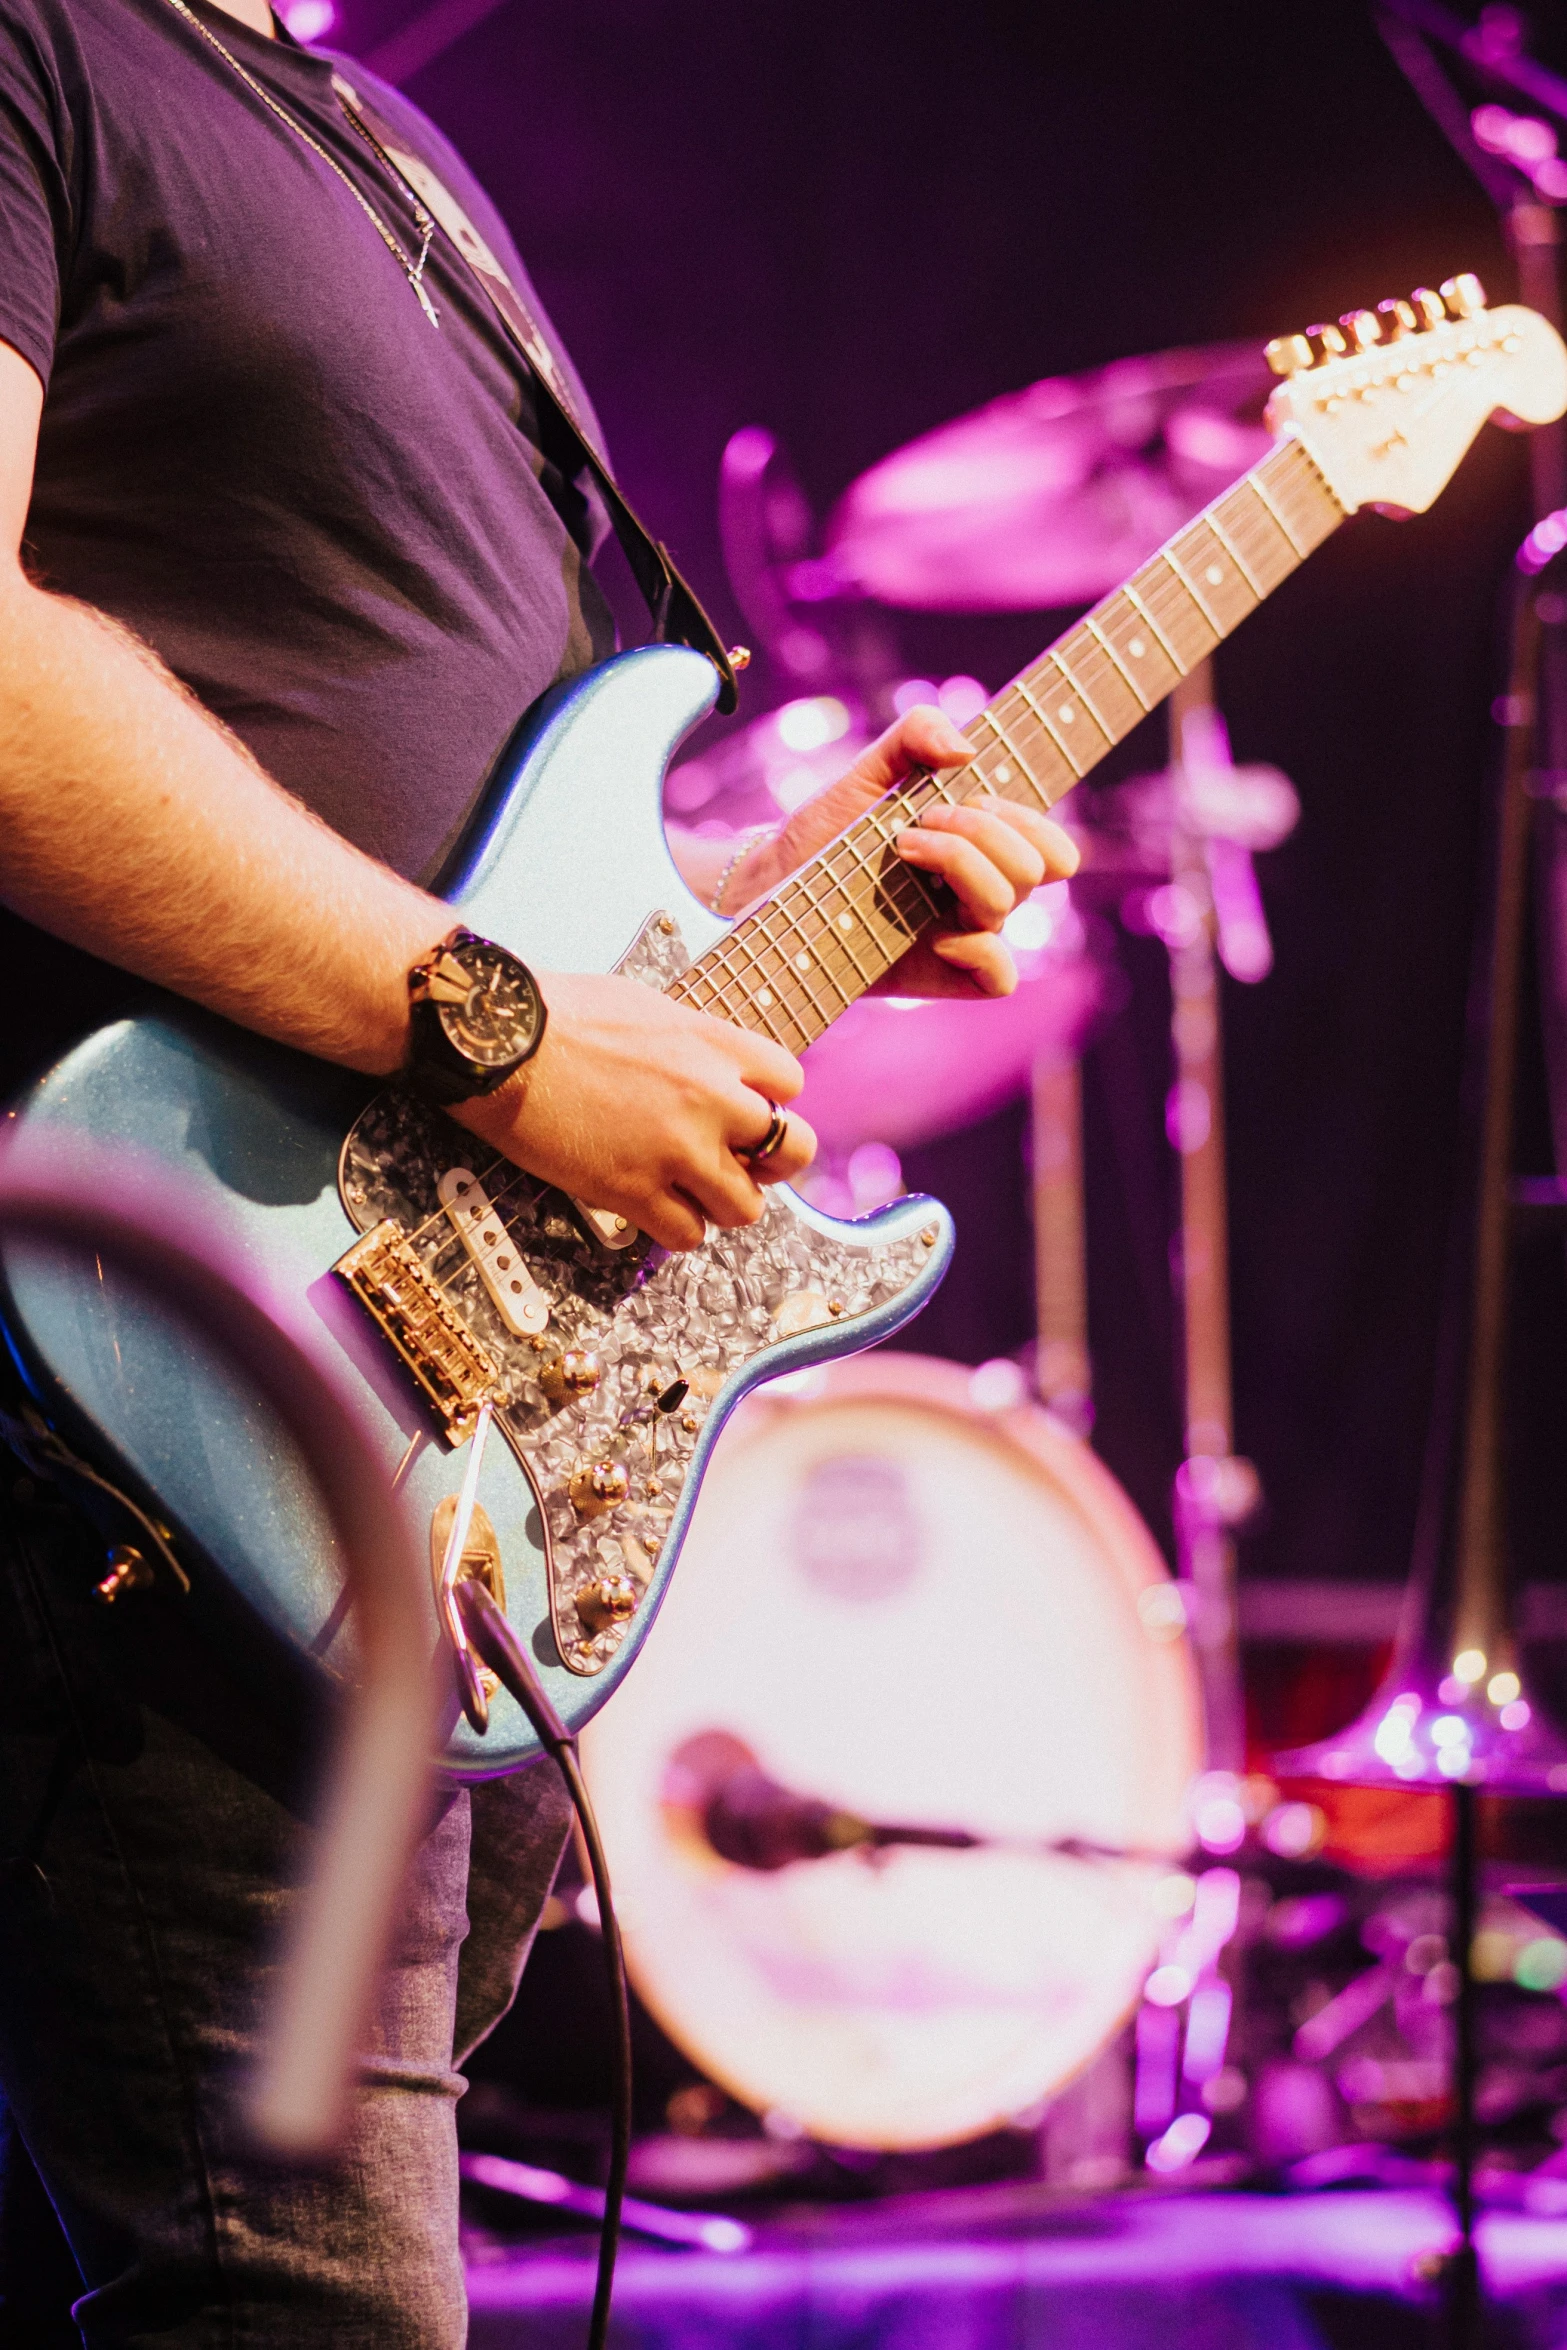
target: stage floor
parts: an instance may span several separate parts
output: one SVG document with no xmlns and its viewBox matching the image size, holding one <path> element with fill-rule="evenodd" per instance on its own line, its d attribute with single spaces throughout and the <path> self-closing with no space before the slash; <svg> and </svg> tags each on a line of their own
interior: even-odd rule
<svg viewBox="0 0 1567 2350">
<path fill-rule="evenodd" d="M 932 2195 L 758 2226 L 752 2250 L 731 2257 L 654 2250 L 629 2241 L 621 2257 L 611 2340 L 632 2350 L 1015 2350 L 1361 2350 L 1415 2350 L 1434 2342 L 1432 2297 L 1420 2267 L 1451 2240 L 1451 2221 L 1438 2195 L 1386 2190 L 1290 2195 L 1159 2192 L 1069 2204 L 1041 2189 Z M 592 2294 L 592 2240 L 497 2250 L 470 2265 L 470 2350 L 580 2350 Z M 1567 2350 L 1567 2218 L 1491 2211 L 1481 2224 L 1494 2350 Z"/>
</svg>

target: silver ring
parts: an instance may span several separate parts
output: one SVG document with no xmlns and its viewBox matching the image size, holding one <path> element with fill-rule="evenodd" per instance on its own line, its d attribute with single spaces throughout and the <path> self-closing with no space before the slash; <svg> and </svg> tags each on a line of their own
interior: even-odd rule
<svg viewBox="0 0 1567 2350">
<path fill-rule="evenodd" d="M 771 1113 L 769 1125 L 763 1137 L 757 1145 L 745 1148 L 736 1153 L 754 1168 L 763 1164 L 776 1155 L 786 1136 L 788 1128 L 788 1112 L 765 1096 Z"/>
</svg>

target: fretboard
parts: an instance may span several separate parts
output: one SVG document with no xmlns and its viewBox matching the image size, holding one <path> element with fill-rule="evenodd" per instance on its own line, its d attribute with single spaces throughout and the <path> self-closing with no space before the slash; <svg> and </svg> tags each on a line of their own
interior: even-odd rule
<svg viewBox="0 0 1567 2350">
<path fill-rule="evenodd" d="M 801 1051 L 896 963 L 938 915 L 937 892 L 890 845 L 935 801 L 955 805 L 991 794 L 1043 810 L 1052 807 L 1333 532 L 1344 512 L 1299 442 L 1286 439 L 1011 683 L 965 731 L 974 751 L 969 762 L 936 775 L 920 772 L 881 799 L 769 899 L 746 915 L 672 986 L 674 996 Z"/>
</svg>

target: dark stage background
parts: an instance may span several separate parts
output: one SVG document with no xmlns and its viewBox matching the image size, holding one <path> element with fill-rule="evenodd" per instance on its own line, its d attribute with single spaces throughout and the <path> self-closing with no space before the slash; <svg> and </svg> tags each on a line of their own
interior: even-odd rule
<svg viewBox="0 0 1567 2350">
<path fill-rule="evenodd" d="M 1178 343 L 1274 334 L 1469 267 L 1502 299 L 1513 278 L 1485 202 L 1402 81 L 1355 0 L 1290 11 L 1233 5 L 1064 8 L 851 0 L 723 11 L 695 0 L 511 0 L 405 85 L 457 141 L 497 196 L 594 392 L 625 482 L 738 636 L 716 541 L 715 470 L 729 433 L 755 421 L 780 434 L 821 510 L 867 465 L 915 433 L 1028 380 Z M 1465 998 L 1497 742 L 1488 709 L 1500 683 L 1496 593 L 1526 519 L 1522 444 L 1490 431 L 1429 519 L 1354 522 L 1221 654 L 1220 687 L 1239 757 L 1277 761 L 1297 782 L 1305 810 L 1297 834 L 1261 871 L 1278 964 L 1260 988 L 1227 987 L 1238 1445 L 1260 1465 L 1269 1512 L 1244 1554 L 1247 1575 L 1400 1579 L 1407 1570 L 1430 1401 L 1442 1270 L 1458 1184 Z M 1091 1055 L 1086 1089 L 1099 1446 L 1164 1539 L 1179 1430 L 1165 1256 L 1174 1195 L 1161 1129 L 1167 1070 L 1162 949 L 1122 938 L 1129 998 Z M 906 1158 L 908 1178 L 950 1200 L 962 1231 L 955 1272 L 909 1343 L 972 1361 L 1014 1348 L 1030 1332 L 1029 1257 L 1018 1115 L 1006 1114 Z M 1520 1563 L 1531 1577 L 1553 1575 L 1567 1511 L 1567 1452 L 1559 1433 L 1567 1328 L 1557 1251 L 1525 1259 L 1516 1489 Z M 1063 625 L 1043 617 L 903 623 L 911 672 L 974 671 L 993 689 Z M 334 39 L 369 55 L 418 12 L 347 0 Z M 1525 1117 L 1524 1163 L 1549 1166 L 1538 1104 Z M 1567 65 L 1561 22 L 1539 26 L 1539 53 Z M 1157 720 L 1134 741 L 1132 767 L 1160 761 Z M 753 670 L 748 706 L 765 708 L 773 681 Z"/>
</svg>

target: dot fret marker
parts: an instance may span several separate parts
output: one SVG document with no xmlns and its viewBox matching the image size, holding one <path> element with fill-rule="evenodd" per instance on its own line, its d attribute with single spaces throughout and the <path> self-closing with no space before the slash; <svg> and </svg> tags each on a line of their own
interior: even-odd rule
<svg viewBox="0 0 1567 2350">
<path fill-rule="evenodd" d="M 1146 642 L 1139 636 L 1135 636 L 1128 641 L 1127 650 L 1131 658 L 1140 659 L 1144 657 L 1146 652 Z"/>
<path fill-rule="evenodd" d="M 1224 578 L 1223 568 L 1217 562 L 1208 566 L 1204 575 L 1207 582 L 1211 585 L 1216 586 L 1221 584 Z"/>
</svg>

